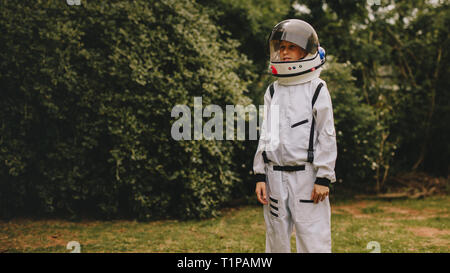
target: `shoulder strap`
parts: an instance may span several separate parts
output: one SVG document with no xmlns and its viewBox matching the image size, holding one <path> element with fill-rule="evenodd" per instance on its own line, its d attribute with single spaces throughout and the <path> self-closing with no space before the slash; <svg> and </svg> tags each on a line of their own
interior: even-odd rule
<svg viewBox="0 0 450 273">
<path fill-rule="evenodd" d="M 314 132 L 315 122 L 314 115 L 313 113 L 312 119 L 312 123 L 310 133 L 309 146 L 308 151 L 308 155 L 307 162 L 308 162 L 312 163 L 314 159 L 314 151 L 313 147 L 314 137 Z M 317 99 L 321 89 L 323 85 L 323 83 L 320 83 L 317 87 L 313 96 L 312 103 L 312 107 L 313 107 Z"/>
<path fill-rule="evenodd" d="M 270 90 L 270 95 L 272 99 L 275 91 L 273 84 L 272 82 L 269 88 Z"/>
<path fill-rule="evenodd" d="M 263 151 L 262 155 L 263 157 L 264 163 L 269 163 L 270 161 L 267 156 L 266 151 Z M 269 87 L 270 91 L 270 93 L 271 99 L 273 97 L 275 89 L 274 88 L 273 83 L 271 83 Z"/>
<path fill-rule="evenodd" d="M 315 102 L 316 101 L 321 89 L 323 85 L 322 81 L 317 87 L 312 100 L 312 106 L 314 106 Z"/>
</svg>

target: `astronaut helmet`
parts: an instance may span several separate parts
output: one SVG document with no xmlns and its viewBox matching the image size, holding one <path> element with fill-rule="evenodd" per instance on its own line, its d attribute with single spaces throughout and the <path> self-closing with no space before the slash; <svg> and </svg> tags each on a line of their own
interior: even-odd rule
<svg viewBox="0 0 450 273">
<path fill-rule="evenodd" d="M 270 57 L 270 67 L 272 74 L 277 77 L 292 77 L 307 74 L 315 71 L 325 63 L 325 50 L 319 46 L 319 41 L 316 32 L 312 26 L 306 22 L 298 19 L 288 19 L 277 24 L 273 29 L 268 42 Z"/>
</svg>

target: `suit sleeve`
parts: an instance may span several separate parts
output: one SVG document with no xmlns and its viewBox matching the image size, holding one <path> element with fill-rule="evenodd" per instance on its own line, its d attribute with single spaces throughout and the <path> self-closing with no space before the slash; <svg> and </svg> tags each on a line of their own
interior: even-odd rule
<svg viewBox="0 0 450 273">
<path fill-rule="evenodd" d="M 266 182 L 265 164 L 263 156 L 263 152 L 265 151 L 265 146 L 267 122 L 267 115 L 269 108 L 271 100 L 269 88 L 267 88 L 264 97 L 264 108 L 263 119 L 262 124 L 260 130 L 260 138 L 258 144 L 257 150 L 254 157 L 253 166 L 253 171 L 255 183 L 258 182 Z"/>
<path fill-rule="evenodd" d="M 336 181 L 335 170 L 335 165 L 337 154 L 336 134 L 334 124 L 333 111 L 331 97 L 325 82 L 315 104 L 313 110 L 316 115 L 317 133 L 317 141 L 316 148 L 314 152 L 314 159 L 313 164 L 317 171 L 316 180 L 314 183 L 327 186 Z"/>
</svg>

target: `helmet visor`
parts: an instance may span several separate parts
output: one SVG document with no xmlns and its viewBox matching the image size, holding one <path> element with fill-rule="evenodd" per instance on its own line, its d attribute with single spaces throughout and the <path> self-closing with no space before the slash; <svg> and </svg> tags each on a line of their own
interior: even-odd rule
<svg viewBox="0 0 450 273">
<path fill-rule="evenodd" d="M 312 26 L 305 22 L 300 20 L 287 20 L 282 22 L 275 26 L 271 34 L 269 39 L 270 61 L 273 62 L 281 62 L 280 55 L 280 49 L 281 41 L 287 41 L 293 43 L 297 45 L 303 49 L 308 54 L 305 56 L 311 55 L 315 55 L 318 49 L 319 43 L 317 35 Z"/>
</svg>

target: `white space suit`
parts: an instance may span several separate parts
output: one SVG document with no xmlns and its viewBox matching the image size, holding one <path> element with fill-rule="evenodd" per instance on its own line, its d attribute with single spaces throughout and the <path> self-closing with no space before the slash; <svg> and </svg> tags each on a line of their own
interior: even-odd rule
<svg viewBox="0 0 450 273">
<path fill-rule="evenodd" d="M 265 181 L 268 199 L 268 204 L 264 206 L 264 215 L 266 227 L 266 252 L 290 252 L 290 238 L 295 225 L 297 252 L 331 252 L 331 241 L 330 206 L 328 197 L 323 201 L 316 204 L 311 201 L 311 195 L 315 183 L 326 186 L 336 181 L 334 169 L 337 153 L 336 139 L 331 98 L 325 82 L 319 78 L 320 72 L 324 59 L 321 55 L 318 63 L 316 58 L 318 53 L 314 49 L 304 58 L 305 62 L 281 62 L 271 59 L 272 73 L 282 71 L 289 71 L 288 66 L 303 67 L 306 73 L 294 72 L 292 76 L 281 77 L 273 83 L 274 91 L 272 95 L 268 87 L 264 96 L 265 112 L 258 147 L 254 159 L 253 170 L 256 176 L 256 182 Z M 308 158 L 308 151 L 311 144 L 313 151 L 313 158 Z M 320 89 L 312 107 L 313 98 L 319 84 Z M 281 31 L 289 32 L 289 26 L 284 25 Z M 291 27 L 296 27 L 299 20 L 295 20 Z M 311 129 L 313 125 L 313 134 L 310 145 Z M 308 48 L 307 44 L 301 47 Z M 276 31 L 278 24 L 272 34 Z M 273 123 L 274 119 L 279 121 Z"/>
</svg>

